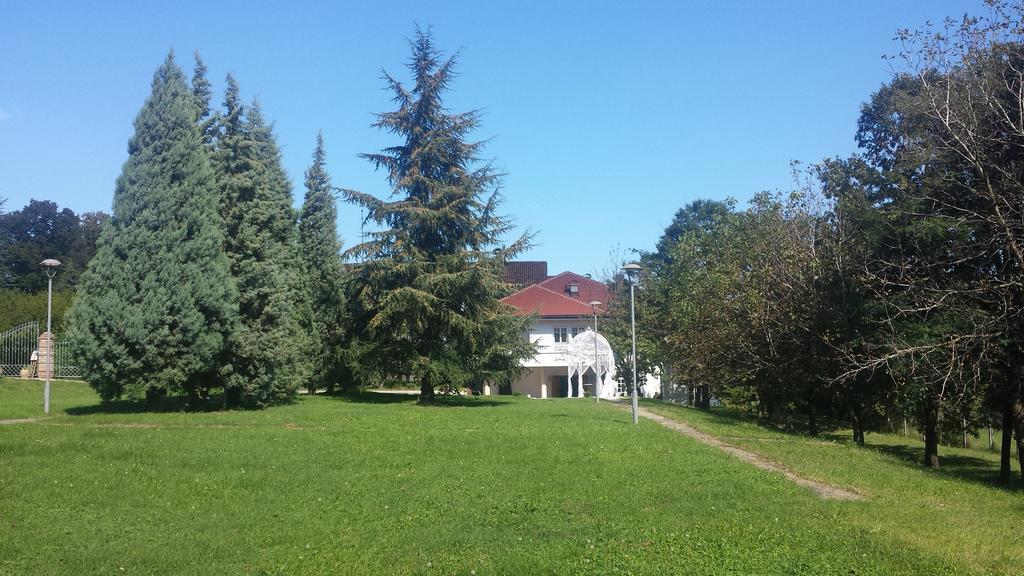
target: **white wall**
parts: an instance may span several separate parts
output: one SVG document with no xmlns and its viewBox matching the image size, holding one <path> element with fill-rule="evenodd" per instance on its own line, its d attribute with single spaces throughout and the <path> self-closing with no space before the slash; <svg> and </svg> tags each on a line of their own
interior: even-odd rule
<svg viewBox="0 0 1024 576">
<path fill-rule="evenodd" d="M 543 392 L 541 388 L 542 384 L 546 384 L 547 376 L 543 367 L 528 369 L 519 379 L 512 384 L 512 392 L 528 395 L 534 398 L 541 398 Z M 549 389 L 547 395 L 551 394 Z"/>
<path fill-rule="evenodd" d="M 564 319 L 535 319 L 531 324 L 529 332 L 529 340 L 538 344 L 538 353 L 535 357 L 524 362 L 524 366 L 565 366 L 567 362 L 566 354 L 568 347 L 568 342 L 555 342 L 554 328 L 559 327 L 566 327 L 569 339 L 573 336 L 572 330 L 576 328 L 580 331 L 585 330 L 587 326 L 593 327 L 593 322 L 592 318 Z"/>
<path fill-rule="evenodd" d="M 564 319 L 553 319 L 537 318 L 532 321 L 529 331 L 529 339 L 538 345 L 538 352 L 534 357 L 523 362 L 523 366 L 528 369 L 512 386 L 512 391 L 537 398 L 541 396 L 540 383 L 548 384 L 547 397 L 558 394 L 557 390 L 551 388 L 550 377 L 556 375 L 567 375 L 567 357 L 568 343 L 555 343 L 553 330 L 557 327 L 566 327 L 571 340 L 573 327 L 582 331 L 589 327 L 593 328 L 593 316 Z M 642 394 L 646 397 L 653 397 L 660 389 L 660 374 L 646 375 L 646 381 L 639 382 Z M 614 379 L 616 374 L 613 365 L 610 377 L 611 385 L 618 385 Z M 492 387 L 491 394 L 497 394 L 497 387 Z M 599 319 L 598 327 L 600 332 L 601 323 Z"/>
</svg>

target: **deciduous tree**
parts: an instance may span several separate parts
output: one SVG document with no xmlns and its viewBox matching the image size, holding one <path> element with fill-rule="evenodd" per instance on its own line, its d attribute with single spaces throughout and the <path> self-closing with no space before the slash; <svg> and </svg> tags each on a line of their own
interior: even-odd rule
<svg viewBox="0 0 1024 576">
<path fill-rule="evenodd" d="M 32 199 L 24 208 L 0 216 L 0 286 L 31 293 L 46 290 L 47 279 L 41 272 L 39 262 L 46 258 L 57 258 L 62 262 L 61 275 L 61 286 L 73 288 L 94 253 L 99 229 L 108 216 L 101 212 L 91 212 L 78 216 L 69 208 L 60 209 L 53 201 L 41 201 Z"/>
</svg>

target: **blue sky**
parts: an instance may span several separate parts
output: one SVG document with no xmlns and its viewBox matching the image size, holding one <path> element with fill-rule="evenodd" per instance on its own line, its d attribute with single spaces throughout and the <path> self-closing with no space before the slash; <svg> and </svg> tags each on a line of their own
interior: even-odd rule
<svg viewBox="0 0 1024 576">
<path fill-rule="evenodd" d="M 321 2 L 51 2 L 8 0 L 0 24 L 0 195 L 8 198 L 7 211 L 19 208 L 31 198 L 53 200 L 76 211 L 110 210 L 114 182 L 124 161 L 132 121 L 147 95 L 152 74 L 170 48 L 189 70 L 193 50 L 201 50 L 219 99 L 225 73 L 234 73 L 247 99 L 258 95 L 267 118 L 273 120 L 298 202 L 317 131 L 323 129 L 334 184 L 387 195 L 386 179 L 356 154 L 377 150 L 395 141 L 370 127 L 374 113 L 393 108 L 380 77 L 382 68 L 402 78 L 414 23 L 432 27 L 439 48 L 460 52 L 460 74 L 447 101 L 452 110 L 485 109 L 480 138 L 492 138 L 487 153 L 505 173 L 505 210 L 521 227 L 536 231 L 536 246 L 523 258 L 548 260 L 551 270 L 601 274 L 611 266 L 612 254 L 652 247 L 677 208 L 699 197 L 746 199 L 758 191 L 792 189 L 791 160 L 810 162 L 855 151 L 853 136 L 860 104 L 890 76 L 890 64 L 880 57 L 897 51 L 894 30 L 984 10 L 981 0 L 664 2 Z M 339 229 L 348 246 L 358 239 L 360 214 L 354 206 L 340 204 Z"/>
</svg>

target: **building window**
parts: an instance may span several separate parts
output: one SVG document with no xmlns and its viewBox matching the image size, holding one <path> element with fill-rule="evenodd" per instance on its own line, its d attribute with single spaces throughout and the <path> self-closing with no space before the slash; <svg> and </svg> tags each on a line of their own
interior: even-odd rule
<svg viewBox="0 0 1024 576">
<path fill-rule="evenodd" d="M 554 327 L 554 338 L 556 343 L 568 343 L 568 327 Z"/>
<path fill-rule="evenodd" d="M 572 326 L 571 334 L 574 339 L 579 333 L 583 331 L 583 328 L 578 326 L 574 326 L 573 328 Z"/>
</svg>

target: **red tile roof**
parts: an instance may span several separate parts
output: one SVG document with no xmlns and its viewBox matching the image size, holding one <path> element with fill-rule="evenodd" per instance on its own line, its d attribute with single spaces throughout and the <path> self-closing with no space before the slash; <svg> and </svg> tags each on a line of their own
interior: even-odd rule
<svg viewBox="0 0 1024 576">
<path fill-rule="evenodd" d="M 589 316 L 594 314 L 589 302 L 596 299 L 607 306 L 609 293 L 606 285 L 593 279 L 570 272 L 564 272 L 531 286 L 525 288 L 503 299 L 503 302 L 517 308 L 516 315 L 527 315 L 535 312 L 541 317 Z M 579 292 L 572 294 L 566 289 L 569 284 L 576 284 Z"/>
<path fill-rule="evenodd" d="M 522 287 L 535 284 L 543 281 L 548 278 L 547 261 L 513 261 L 505 263 L 504 276 L 504 282 Z"/>
<path fill-rule="evenodd" d="M 515 315 L 524 316 L 536 312 L 540 317 L 588 316 L 592 314 L 592 309 L 588 304 L 553 291 L 538 284 L 535 284 L 505 298 L 501 301 L 516 308 Z"/>
<path fill-rule="evenodd" d="M 609 292 L 606 284 L 575 273 L 566 271 L 551 277 L 538 284 L 544 287 L 581 301 L 585 304 L 597 299 L 604 304 L 608 304 Z M 578 295 L 571 295 L 567 288 L 569 284 L 576 284 L 579 290 Z"/>
</svg>

